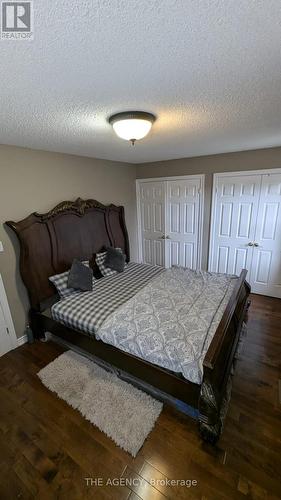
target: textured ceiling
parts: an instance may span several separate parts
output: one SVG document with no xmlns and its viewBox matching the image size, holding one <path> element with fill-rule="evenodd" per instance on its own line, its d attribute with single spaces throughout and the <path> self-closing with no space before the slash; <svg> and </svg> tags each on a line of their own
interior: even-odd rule
<svg viewBox="0 0 281 500">
<path fill-rule="evenodd" d="M 35 41 L 0 41 L 1 67 L 0 92 L 0 143 L 137 163 L 167 159 L 276 146 L 281 146 L 281 0 L 75 0 L 34 0 Z M 106 118 L 113 113 L 133 109 L 154 112 L 158 118 L 150 135 L 134 147 L 116 137 Z"/>
</svg>

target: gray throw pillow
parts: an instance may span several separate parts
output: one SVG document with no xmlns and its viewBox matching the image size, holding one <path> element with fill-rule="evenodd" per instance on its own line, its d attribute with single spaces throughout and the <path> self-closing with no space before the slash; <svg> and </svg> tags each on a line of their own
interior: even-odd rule
<svg viewBox="0 0 281 500">
<path fill-rule="evenodd" d="M 105 258 L 104 265 L 112 270 L 119 272 L 119 273 L 124 271 L 125 263 L 125 256 L 121 250 L 109 247 L 106 252 L 106 256 Z"/>
<path fill-rule="evenodd" d="M 83 291 L 92 291 L 93 285 L 93 272 L 91 268 L 85 266 L 82 262 L 77 259 L 74 259 L 68 276 L 68 287 Z"/>
</svg>

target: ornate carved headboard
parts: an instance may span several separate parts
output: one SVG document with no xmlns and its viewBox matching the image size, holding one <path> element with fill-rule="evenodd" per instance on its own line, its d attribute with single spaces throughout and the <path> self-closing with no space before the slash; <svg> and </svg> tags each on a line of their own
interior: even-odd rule
<svg viewBox="0 0 281 500">
<path fill-rule="evenodd" d="M 29 294 L 31 306 L 38 310 L 44 302 L 55 294 L 54 286 L 47 279 L 52 275 L 63 272 L 70 268 L 74 258 L 80 258 L 84 260 L 90 260 L 93 254 L 98 252 L 105 246 L 121 247 L 129 262 L 129 243 L 125 220 L 123 207 L 112 205 L 106 206 L 94 200 L 83 200 L 79 198 L 74 202 L 66 201 L 61 203 L 45 214 L 34 213 L 19 222 L 9 221 L 5 223 L 18 235 L 21 247 L 20 256 L 20 267 L 21 275 Z"/>
</svg>

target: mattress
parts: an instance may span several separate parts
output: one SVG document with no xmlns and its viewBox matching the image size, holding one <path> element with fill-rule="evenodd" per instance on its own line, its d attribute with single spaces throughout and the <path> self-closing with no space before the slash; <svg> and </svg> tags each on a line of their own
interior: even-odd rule
<svg viewBox="0 0 281 500">
<path fill-rule="evenodd" d="M 124 351 L 183 376 L 187 380 L 200 385 L 203 377 L 203 364 L 204 358 L 228 303 L 238 277 L 181 268 L 166 269 L 166 270 L 151 281 L 133 297 L 105 320 L 97 332 L 96 337 L 104 342 Z"/>
<path fill-rule="evenodd" d="M 92 291 L 74 295 L 60 301 L 52 307 L 52 318 L 74 329 L 83 331 L 110 345 L 183 376 L 188 380 L 199 385 L 202 381 L 204 358 L 233 290 L 237 277 L 180 268 L 164 269 L 159 267 L 130 263 L 123 273 L 99 280 Z"/>
<path fill-rule="evenodd" d="M 92 291 L 88 292 L 74 293 L 53 305 L 51 309 L 51 314 L 53 319 L 67 326 L 76 330 L 80 330 L 91 335 L 95 335 L 103 322 L 123 304 L 131 298 L 156 276 L 164 271 L 163 267 L 133 263 L 129 263 L 125 268 L 123 272 L 96 280 Z"/>
</svg>

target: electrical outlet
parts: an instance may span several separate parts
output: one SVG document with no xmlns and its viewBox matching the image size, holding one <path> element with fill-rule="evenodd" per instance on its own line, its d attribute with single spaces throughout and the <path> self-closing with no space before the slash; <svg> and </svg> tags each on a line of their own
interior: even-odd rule
<svg viewBox="0 0 281 500">
<path fill-rule="evenodd" d="M 0 252 L 3 252 L 4 250 L 2 242 L 0 240 Z"/>
</svg>

